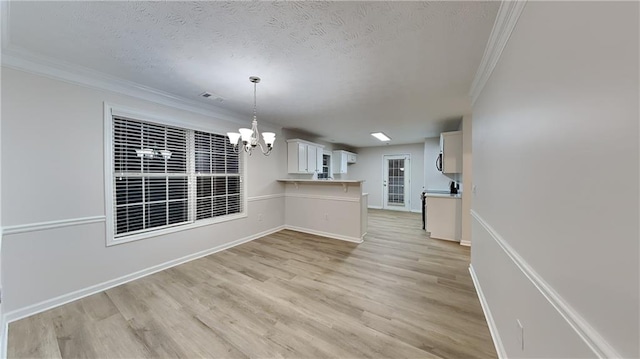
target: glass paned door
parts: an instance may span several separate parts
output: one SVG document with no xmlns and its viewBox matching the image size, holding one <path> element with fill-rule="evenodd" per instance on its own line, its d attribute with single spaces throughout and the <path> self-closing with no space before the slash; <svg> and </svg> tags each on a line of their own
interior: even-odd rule
<svg viewBox="0 0 640 359">
<path fill-rule="evenodd" d="M 326 153 L 324 153 L 322 157 L 322 172 L 318 174 L 318 179 L 327 179 L 331 177 L 332 177 L 331 170 L 330 172 L 331 159 L 331 155 Z"/>
<path fill-rule="evenodd" d="M 385 155 L 383 158 L 384 165 L 383 192 L 383 208 L 387 209 L 404 210 L 409 210 L 409 189 L 410 169 L 409 162 L 410 160 L 408 155 Z"/>
</svg>

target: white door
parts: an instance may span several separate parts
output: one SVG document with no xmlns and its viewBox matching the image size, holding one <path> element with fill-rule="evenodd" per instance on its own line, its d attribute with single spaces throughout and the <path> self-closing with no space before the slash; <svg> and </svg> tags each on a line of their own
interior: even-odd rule
<svg viewBox="0 0 640 359">
<path fill-rule="evenodd" d="M 406 211 L 410 211 L 410 155 L 383 155 L 383 208 L 386 209 Z"/>
</svg>

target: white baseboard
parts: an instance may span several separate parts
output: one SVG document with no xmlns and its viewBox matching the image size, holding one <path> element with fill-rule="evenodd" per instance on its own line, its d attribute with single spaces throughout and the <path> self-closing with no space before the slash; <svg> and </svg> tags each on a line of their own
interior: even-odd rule
<svg viewBox="0 0 640 359">
<path fill-rule="evenodd" d="M 319 231 L 314 230 L 295 226 L 285 225 L 285 229 L 287 229 L 299 232 L 311 234 L 345 241 L 357 243 L 362 243 L 364 238 L 353 237 L 336 234 L 327 232 Z"/>
<path fill-rule="evenodd" d="M 429 237 L 433 239 L 442 240 L 451 242 L 462 243 L 458 240 L 450 238 L 434 237 L 431 234 L 431 232 L 427 232 L 429 233 Z"/>
<path fill-rule="evenodd" d="M 389 206 L 385 208 L 381 208 L 381 209 L 389 211 L 404 212 L 412 212 L 404 207 L 394 208 L 393 206 Z"/>
<path fill-rule="evenodd" d="M 492 315 L 485 297 L 483 293 L 472 265 L 469 265 L 469 271 L 478 297 L 489 328 L 490 333 L 499 359 L 507 358 L 505 349 L 500 338 L 498 330 Z"/>
<path fill-rule="evenodd" d="M 391 210 L 402 211 L 414 213 L 422 213 L 421 210 L 409 209 L 411 210 L 399 209 L 389 209 Z M 383 209 L 383 207 L 381 206 L 369 206 L 366 208 L 371 209 Z"/>
<path fill-rule="evenodd" d="M 460 245 L 465 246 L 466 246 L 470 247 L 471 245 L 471 241 L 463 240 L 461 240 L 460 243 Z"/>
<path fill-rule="evenodd" d="M 117 278 L 85 288 L 15 310 L 4 314 L 2 320 L 7 325 L 12 322 L 65 304 L 82 298 L 149 275 L 205 256 L 242 244 L 279 231 L 285 228 L 284 226 L 279 226 L 268 230 L 218 246 L 198 252 L 176 259 L 169 261 Z M 2 339 L 2 345 L 6 346 L 6 332 Z"/>
</svg>

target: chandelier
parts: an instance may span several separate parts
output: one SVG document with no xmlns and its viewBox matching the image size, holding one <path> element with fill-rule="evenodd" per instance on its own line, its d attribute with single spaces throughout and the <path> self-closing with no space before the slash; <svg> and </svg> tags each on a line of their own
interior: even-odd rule
<svg viewBox="0 0 640 359">
<path fill-rule="evenodd" d="M 238 145 L 239 147 L 239 141 L 241 141 L 245 151 L 251 155 L 253 149 L 259 146 L 263 154 L 267 156 L 271 153 L 275 139 L 275 133 L 271 132 L 265 132 L 261 134 L 266 147 L 259 142 L 259 132 L 257 127 L 256 102 L 256 86 L 260 81 L 259 77 L 252 76 L 248 79 L 254 84 L 254 104 L 252 125 L 251 129 L 247 128 L 240 128 L 239 133 L 235 132 L 228 132 L 227 134 L 229 141 L 234 147 L 235 153 L 239 152 Z"/>
</svg>

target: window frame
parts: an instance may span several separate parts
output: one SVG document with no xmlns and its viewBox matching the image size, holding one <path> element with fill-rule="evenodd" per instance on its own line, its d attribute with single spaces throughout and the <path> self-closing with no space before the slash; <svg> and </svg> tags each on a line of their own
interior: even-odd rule
<svg viewBox="0 0 640 359">
<path fill-rule="evenodd" d="M 197 220 L 195 216 L 195 207 L 197 203 L 195 198 L 196 180 L 197 174 L 187 171 L 188 199 L 188 219 L 194 219 L 190 222 L 170 225 L 155 230 L 151 229 L 144 232 L 135 233 L 130 235 L 116 236 L 114 206 L 115 185 L 114 180 L 114 147 L 113 116 L 121 116 L 134 120 L 181 128 L 190 131 L 198 131 L 227 136 L 215 129 L 201 126 L 190 123 L 168 118 L 151 113 L 144 112 L 104 102 L 104 174 L 106 233 L 106 246 L 116 245 L 191 229 L 209 225 L 231 221 L 248 217 L 248 204 L 247 157 L 243 150 L 240 155 L 240 197 L 241 212 L 234 214 Z M 192 147 L 187 154 L 188 158 L 195 156 L 195 151 Z M 190 188 L 195 189 L 190 192 Z"/>
</svg>

